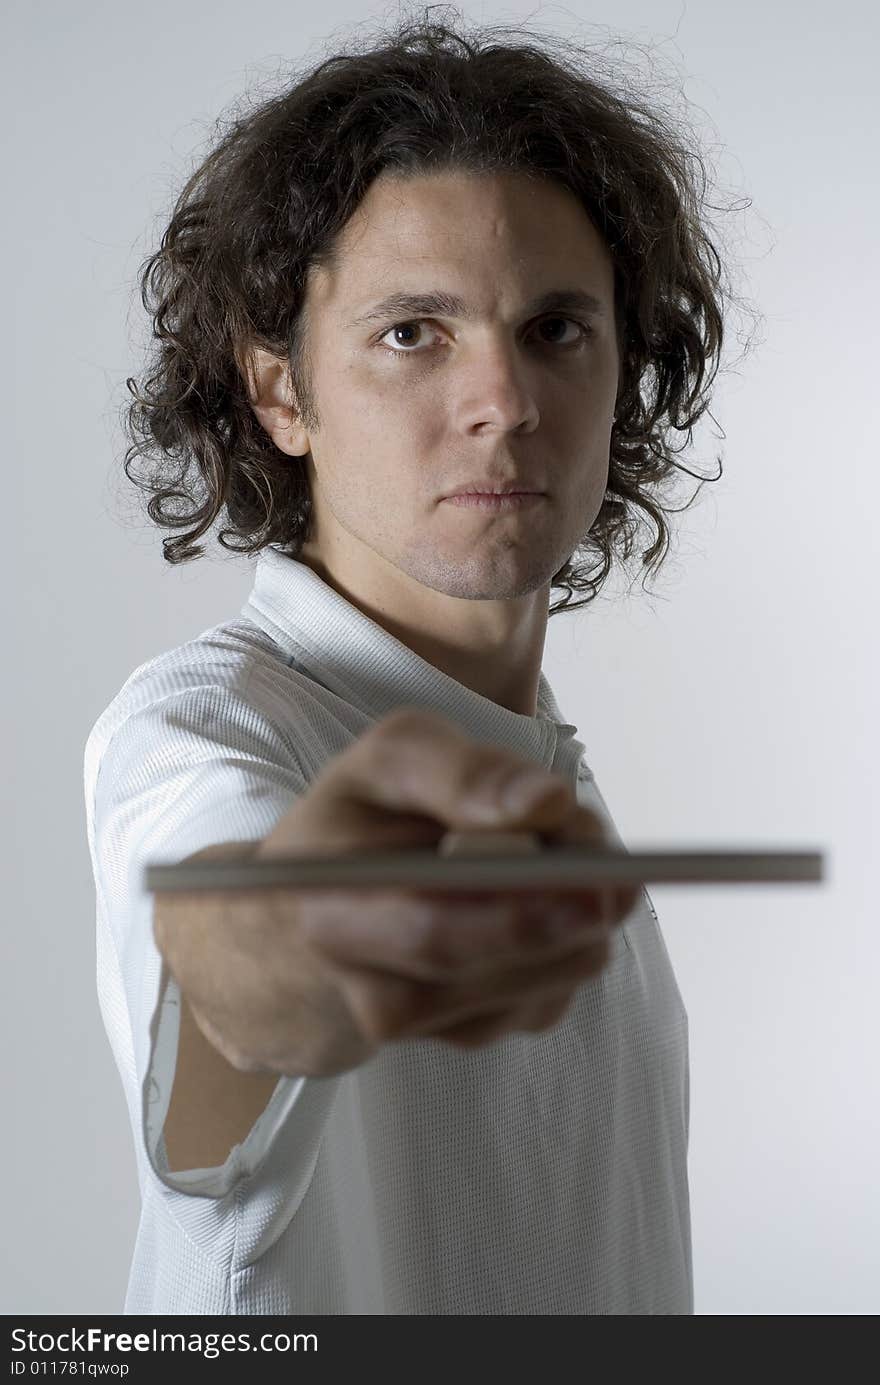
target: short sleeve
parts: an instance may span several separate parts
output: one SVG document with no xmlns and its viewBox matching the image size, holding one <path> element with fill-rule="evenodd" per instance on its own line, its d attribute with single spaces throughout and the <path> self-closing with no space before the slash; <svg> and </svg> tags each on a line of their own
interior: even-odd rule
<svg viewBox="0 0 880 1385">
<path fill-rule="evenodd" d="M 232 1200 L 246 1185 L 266 1224 L 283 1207 L 288 1218 L 307 1188 L 317 1158 L 322 1130 L 335 1090 L 333 1081 L 281 1076 L 269 1102 L 242 1143 L 233 1147 L 222 1167 L 169 1172 L 162 1133 L 174 1079 L 178 1039 L 180 992 L 152 936 L 154 898 L 142 885 L 145 864 L 174 863 L 213 843 L 255 841 L 267 835 L 308 784 L 288 731 L 281 731 L 242 691 L 206 683 L 140 701 L 96 747 L 94 729 L 86 750 L 86 794 L 97 907 L 98 987 L 101 1010 L 126 1093 L 143 1191 L 163 1197 L 197 1242 L 233 1236 Z"/>
</svg>

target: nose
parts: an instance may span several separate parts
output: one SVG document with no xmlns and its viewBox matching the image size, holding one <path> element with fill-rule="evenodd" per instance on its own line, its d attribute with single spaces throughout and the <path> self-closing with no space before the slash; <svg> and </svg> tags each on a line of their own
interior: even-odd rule
<svg viewBox="0 0 880 1385">
<path fill-rule="evenodd" d="M 494 339 L 474 349 L 461 364 L 462 380 L 459 398 L 460 422 L 466 431 L 494 428 L 505 431 L 531 432 L 537 427 L 540 415 L 528 364 L 523 361 L 514 345 Z"/>
</svg>

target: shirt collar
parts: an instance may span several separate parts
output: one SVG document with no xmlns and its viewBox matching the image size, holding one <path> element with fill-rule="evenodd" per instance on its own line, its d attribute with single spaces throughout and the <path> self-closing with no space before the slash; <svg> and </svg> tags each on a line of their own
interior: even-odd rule
<svg viewBox="0 0 880 1385">
<path fill-rule="evenodd" d="M 470 689 L 429 663 L 340 595 L 304 563 L 268 546 L 258 553 L 253 591 L 240 613 L 264 630 L 284 651 L 290 661 L 342 699 L 377 720 L 404 705 L 439 711 L 475 738 L 511 748 L 546 766 L 574 773 L 585 748 L 575 737 L 577 726 L 565 722 L 544 672 L 540 672 L 536 716 L 515 713 Z"/>
</svg>

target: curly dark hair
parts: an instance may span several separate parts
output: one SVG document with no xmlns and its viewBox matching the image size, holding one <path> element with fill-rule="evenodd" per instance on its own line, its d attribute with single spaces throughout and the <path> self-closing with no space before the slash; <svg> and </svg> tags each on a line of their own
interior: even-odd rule
<svg viewBox="0 0 880 1385">
<path fill-rule="evenodd" d="M 164 558 L 174 565 L 202 555 L 201 538 L 224 508 L 230 524 L 218 538 L 228 551 L 253 555 L 268 544 L 295 558 L 309 535 L 311 502 L 304 460 L 279 450 L 252 411 L 247 385 L 249 351 L 257 346 L 289 362 L 294 401 L 307 428 L 318 427 L 307 349 L 306 277 L 312 264 L 333 269 L 337 238 L 377 175 L 515 171 L 556 179 L 577 197 L 604 238 L 612 259 L 621 368 L 606 494 L 597 518 L 550 584 L 567 593 L 548 613 L 584 606 L 596 596 L 617 558 L 628 558 L 643 511 L 657 525 L 656 541 L 641 554 L 644 566 L 659 568 L 670 546 L 665 516 L 679 511 L 661 503 L 660 494 L 681 465 L 673 460 L 672 431 L 688 433 L 706 410 L 724 339 L 720 258 L 706 231 L 690 162 L 704 164 L 657 111 L 595 79 L 598 58 L 571 42 L 504 26 L 453 28 L 431 17 L 432 5 L 416 23 L 405 18 L 378 42 L 326 58 L 262 104 L 235 117 L 179 193 L 159 249 L 139 266 L 140 295 L 158 343 L 140 388 L 128 377 L 126 476 L 150 496 L 147 513 L 159 527 L 190 531 L 163 541 Z M 153 463 L 143 480 L 129 469 L 139 456 Z M 512 33 L 530 41 L 515 45 L 494 41 Z"/>
</svg>

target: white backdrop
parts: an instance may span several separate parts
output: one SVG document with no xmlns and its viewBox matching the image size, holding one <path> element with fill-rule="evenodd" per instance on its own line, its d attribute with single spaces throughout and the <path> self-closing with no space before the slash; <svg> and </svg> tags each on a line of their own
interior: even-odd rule
<svg viewBox="0 0 880 1385">
<path fill-rule="evenodd" d="M 717 387 L 686 466 L 711 476 L 721 452 L 725 474 L 681 517 L 673 553 L 650 592 L 619 578 L 588 610 L 551 619 L 544 667 L 580 737 L 627 845 L 818 846 L 829 853 L 824 886 L 650 887 L 691 1022 L 690 1168 L 697 1314 L 875 1314 L 880 1308 L 880 1144 L 877 1111 L 877 909 L 869 905 L 869 861 L 877 841 L 877 582 L 877 419 L 874 359 L 878 303 L 875 63 L 880 27 L 874 5 L 620 0 L 606 7 L 570 0 L 568 5 L 459 5 L 468 18 L 583 38 L 642 73 L 645 95 L 675 100 L 698 133 L 729 214 L 717 214 L 738 287 L 760 311 L 759 340 Z M 3 957 L 4 1225 L 0 1313 L 120 1313 L 138 1212 L 135 1167 L 123 1097 L 98 1010 L 94 978 L 94 898 L 82 805 L 82 752 L 92 723 L 139 663 L 238 612 L 251 587 L 251 565 L 222 551 L 174 571 L 121 468 L 124 377 L 139 372 L 146 321 L 133 285 L 139 261 L 156 246 L 170 202 L 227 103 L 355 21 L 397 14 L 396 8 L 331 2 L 315 10 L 292 0 L 32 4 L 9 13 L 3 78 L 6 190 L 3 236 L 5 469 L 4 611 L 15 642 L 6 675 Z M 742 352 L 731 335 L 726 360 Z"/>
</svg>

